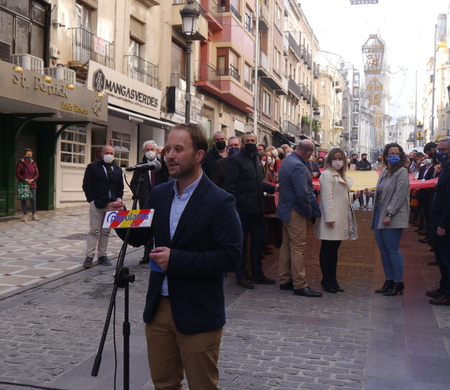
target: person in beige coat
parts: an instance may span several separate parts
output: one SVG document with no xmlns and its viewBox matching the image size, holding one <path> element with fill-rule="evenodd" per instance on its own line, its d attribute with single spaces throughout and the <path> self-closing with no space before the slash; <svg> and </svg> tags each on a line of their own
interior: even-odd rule
<svg viewBox="0 0 450 390">
<path fill-rule="evenodd" d="M 334 148 L 328 154 L 325 165 L 325 169 L 320 178 L 320 186 L 321 200 L 320 205 L 321 217 L 316 219 L 315 234 L 322 242 L 319 257 L 322 274 L 322 286 L 325 291 L 332 293 L 343 292 L 337 280 L 337 272 L 338 250 L 343 240 L 356 239 L 357 235 L 356 223 L 351 200 L 350 189 L 354 179 L 346 177 L 347 166 L 345 152 L 340 148 Z"/>
<path fill-rule="evenodd" d="M 391 143 L 386 145 L 383 154 L 383 158 L 386 168 L 380 173 L 374 195 L 374 202 L 372 226 L 380 252 L 386 280 L 382 288 L 375 291 L 377 293 L 383 293 L 383 295 L 392 296 L 403 293 L 404 287 L 403 281 L 404 261 L 403 256 L 399 248 L 403 228 L 409 228 L 410 183 L 407 165 L 407 158 L 401 146 L 396 143 Z M 364 192 L 367 196 L 371 192 L 366 188 Z"/>
</svg>

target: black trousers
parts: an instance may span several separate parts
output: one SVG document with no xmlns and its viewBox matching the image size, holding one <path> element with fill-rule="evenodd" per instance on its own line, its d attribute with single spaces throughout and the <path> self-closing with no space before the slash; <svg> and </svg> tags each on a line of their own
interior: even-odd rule
<svg viewBox="0 0 450 390">
<path fill-rule="evenodd" d="M 335 288 L 339 288 L 339 285 L 337 281 L 337 274 L 338 250 L 340 246 L 342 241 L 338 241 L 322 240 L 319 258 L 322 274 L 322 284 L 325 288 L 330 289 Z"/>
</svg>

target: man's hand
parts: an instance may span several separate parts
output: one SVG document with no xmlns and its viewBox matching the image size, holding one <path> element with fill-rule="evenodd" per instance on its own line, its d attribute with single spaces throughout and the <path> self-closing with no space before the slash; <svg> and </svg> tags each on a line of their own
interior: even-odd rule
<svg viewBox="0 0 450 390">
<path fill-rule="evenodd" d="M 279 192 L 279 185 L 278 183 L 275 187 L 275 192 Z"/>
<path fill-rule="evenodd" d="M 169 261 L 171 249 L 167 247 L 155 247 L 151 252 L 149 256 L 163 271 L 167 271 L 167 269 Z"/>
<path fill-rule="evenodd" d="M 124 210 L 124 206 L 123 202 L 121 198 L 117 198 L 115 202 L 112 202 L 110 203 L 108 211 L 119 211 Z"/>
<path fill-rule="evenodd" d="M 364 194 L 367 196 L 371 196 L 371 191 L 367 188 L 364 189 Z"/>
<path fill-rule="evenodd" d="M 438 227 L 437 230 L 437 235 L 442 236 L 443 236 L 447 233 L 445 233 L 445 229 L 444 229 L 440 227 Z"/>
<path fill-rule="evenodd" d="M 319 174 L 317 172 L 313 172 L 312 174 L 312 178 L 317 178 Z"/>
<path fill-rule="evenodd" d="M 330 222 L 326 222 L 326 225 L 333 228 L 335 227 L 335 221 L 328 221 Z"/>
</svg>

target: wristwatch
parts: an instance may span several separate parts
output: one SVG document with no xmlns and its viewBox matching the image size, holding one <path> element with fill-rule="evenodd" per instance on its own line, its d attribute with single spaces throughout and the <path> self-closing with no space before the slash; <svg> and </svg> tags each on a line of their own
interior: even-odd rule
<svg viewBox="0 0 450 390">
<path fill-rule="evenodd" d="M 390 213 L 387 213 L 386 216 L 389 217 L 393 217 L 394 215 Z"/>
</svg>

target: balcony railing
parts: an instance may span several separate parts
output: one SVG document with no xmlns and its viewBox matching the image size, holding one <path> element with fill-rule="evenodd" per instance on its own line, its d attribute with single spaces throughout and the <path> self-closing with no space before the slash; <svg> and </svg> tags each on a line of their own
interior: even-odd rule
<svg viewBox="0 0 450 390">
<path fill-rule="evenodd" d="M 285 120 L 283 125 L 283 129 L 285 133 L 286 132 L 293 134 L 295 136 L 299 137 L 300 135 L 300 131 L 299 127 L 290 121 L 286 120 Z"/>
<path fill-rule="evenodd" d="M 293 37 L 290 32 L 287 32 L 289 44 L 292 49 L 297 55 L 299 59 L 302 57 L 302 54 L 300 46 L 298 44 Z"/>
<path fill-rule="evenodd" d="M 252 36 L 256 35 L 255 34 L 255 33 L 252 27 L 249 23 L 246 22 L 245 25 L 246 30 L 249 31 Z"/>
<path fill-rule="evenodd" d="M 252 83 L 248 81 L 244 80 L 244 84 L 246 88 L 253 92 L 253 83 Z"/>
<path fill-rule="evenodd" d="M 238 81 L 240 82 L 240 76 L 237 69 L 234 67 L 230 65 L 228 68 L 217 68 L 218 71 L 221 76 L 230 76 L 234 78 Z"/>
<path fill-rule="evenodd" d="M 294 93 L 300 100 L 301 97 L 301 87 L 290 77 L 289 76 L 288 83 L 288 89 Z"/>
<path fill-rule="evenodd" d="M 305 124 L 302 124 L 301 127 L 301 134 L 309 138 L 311 137 L 311 131 L 309 125 Z"/>
<path fill-rule="evenodd" d="M 213 64 L 206 61 L 200 61 L 199 64 L 199 81 L 208 82 L 214 84 L 217 88 L 221 89 L 221 76 L 222 76 L 220 72 Z"/>
<path fill-rule="evenodd" d="M 99 40 L 94 34 L 80 27 L 78 28 L 70 28 L 72 37 L 72 61 L 77 62 L 85 63 L 91 60 L 108 67 L 114 69 L 114 44 L 103 39 Z"/>
<path fill-rule="evenodd" d="M 238 11 L 232 4 L 222 4 L 224 5 L 220 5 L 219 10 L 222 12 L 230 12 L 240 21 L 242 21 L 242 17 L 240 13 Z"/>
<path fill-rule="evenodd" d="M 155 88 L 158 88 L 158 74 L 159 70 L 158 66 L 151 63 L 137 56 L 131 55 L 126 55 L 125 58 L 128 71 L 128 76 L 134 79 L 144 83 Z"/>
</svg>

